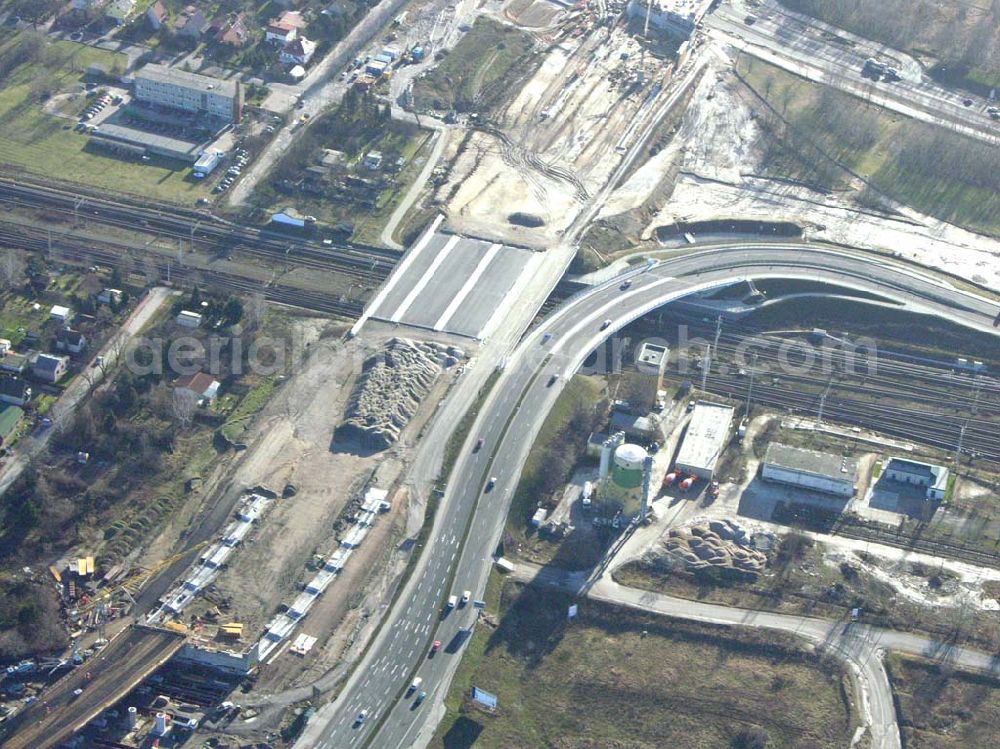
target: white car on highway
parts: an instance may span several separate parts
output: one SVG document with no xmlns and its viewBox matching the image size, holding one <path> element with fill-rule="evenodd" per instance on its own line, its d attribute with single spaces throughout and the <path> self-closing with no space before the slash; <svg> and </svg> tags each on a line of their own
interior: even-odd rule
<svg viewBox="0 0 1000 749">
<path fill-rule="evenodd" d="M 461 596 L 460 605 L 464 606 L 470 601 L 471 597 L 471 591 L 465 590 Z"/>
</svg>

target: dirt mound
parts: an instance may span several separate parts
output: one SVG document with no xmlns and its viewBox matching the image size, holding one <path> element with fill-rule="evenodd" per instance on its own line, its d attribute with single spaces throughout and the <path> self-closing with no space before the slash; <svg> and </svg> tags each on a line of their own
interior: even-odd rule
<svg viewBox="0 0 1000 749">
<path fill-rule="evenodd" d="M 384 351 L 368 359 L 347 407 L 344 421 L 337 431 L 339 437 L 349 440 L 357 439 L 367 449 L 379 450 L 386 449 L 396 442 L 443 368 L 453 365 L 465 355 L 460 349 L 436 343 L 420 343 L 398 338 L 392 340 Z"/>
<path fill-rule="evenodd" d="M 672 529 L 659 545 L 647 554 L 646 562 L 656 566 L 675 567 L 681 566 L 690 571 L 704 570 L 711 567 L 719 568 L 735 574 L 757 577 L 763 570 L 767 561 L 766 555 L 754 549 L 751 541 L 744 530 L 731 521 L 712 521 L 706 524 L 699 524 L 683 529 Z"/>
</svg>

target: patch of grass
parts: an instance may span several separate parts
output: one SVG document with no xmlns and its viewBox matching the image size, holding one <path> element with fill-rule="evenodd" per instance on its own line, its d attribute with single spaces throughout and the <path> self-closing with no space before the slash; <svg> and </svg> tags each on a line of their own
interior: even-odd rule
<svg viewBox="0 0 1000 749">
<path fill-rule="evenodd" d="M 229 442 L 238 442 L 249 427 L 253 419 L 263 408 L 271 396 L 277 384 L 273 377 L 269 377 L 251 389 L 231 414 L 221 429 L 223 435 Z"/>
<path fill-rule="evenodd" d="M 996 746 L 996 728 L 1000 723 L 1000 681 L 986 676 L 953 670 L 941 664 L 892 653 L 885 661 L 894 692 L 904 747 L 934 747 L 938 749 L 989 747 Z"/>
<path fill-rule="evenodd" d="M 804 652 L 792 638 L 689 624 L 583 601 L 577 619 L 568 623 L 566 614 L 571 598 L 565 594 L 504 583 L 494 574 L 487 591 L 487 617 L 478 623 L 446 701 L 447 712 L 430 746 L 453 748 L 465 747 L 624 746 L 682 746 L 694 749 L 728 747 L 743 731 L 762 731 L 770 747 L 814 746 L 835 747 L 847 745 L 854 720 L 844 697 L 840 670 Z M 473 685 L 498 695 L 500 707 L 493 713 L 482 710 L 467 697 Z"/>
<path fill-rule="evenodd" d="M 528 58 L 534 47 L 534 40 L 530 35 L 513 27 L 502 24 L 486 16 L 479 16 L 472 28 L 438 65 L 425 76 L 416 80 L 414 87 L 414 100 L 419 108 L 466 111 L 478 108 L 480 102 L 491 99 L 504 88 L 503 81 L 518 66 L 528 64 Z"/>
<path fill-rule="evenodd" d="M 406 194 L 423 167 L 430 141 L 430 134 L 426 131 L 419 131 L 418 133 L 407 138 L 401 147 L 401 155 L 406 161 L 406 165 L 394 181 L 393 185 L 381 194 L 377 207 L 356 218 L 355 232 L 352 238 L 355 242 L 372 245 L 379 244 L 382 230 L 397 206 Z"/>
<path fill-rule="evenodd" d="M 821 190 L 845 190 L 856 175 L 868 181 L 869 187 L 856 196 L 862 205 L 880 206 L 884 196 L 934 216 L 980 232 L 1000 234 L 1000 161 L 989 146 L 941 128 L 905 119 L 863 100 L 801 78 L 762 61 L 742 55 L 736 68 L 748 85 L 769 107 L 758 120 L 765 133 L 763 162 L 767 173 L 776 178 L 803 182 Z"/>
<path fill-rule="evenodd" d="M 28 62 L 13 67 L 0 90 L 0 160 L 6 165 L 51 178 L 86 184 L 116 192 L 132 192 L 157 199 L 189 203 L 206 192 L 206 188 L 189 179 L 190 168 L 181 162 L 163 159 L 152 159 L 146 162 L 125 161 L 87 149 L 88 137 L 72 130 L 75 120 L 50 115 L 43 111 L 41 91 L 57 95 L 73 89 L 80 91 L 84 73 L 90 64 L 102 64 L 107 70 L 124 69 L 128 61 L 125 55 L 67 41 L 58 41 L 45 47 L 44 64 Z M 0 56 L 13 51 L 27 32 L 12 32 L 3 29 L 0 33 Z"/>
<path fill-rule="evenodd" d="M 602 399 L 603 383 L 600 378 L 581 375 L 576 375 L 567 383 L 544 422 L 525 462 L 514 498 L 508 524 L 523 529 L 523 520 L 533 514 L 535 505 L 547 493 L 546 488 L 550 483 L 553 489 L 562 484 L 567 472 L 553 465 L 553 452 L 566 444 L 565 439 L 575 418 L 587 410 L 592 414 Z M 567 460 L 563 460 L 564 468 L 570 468 L 578 457 L 575 448 Z M 578 436 L 586 440 L 590 432 Z M 554 473 L 561 476 L 553 479 Z"/>
</svg>

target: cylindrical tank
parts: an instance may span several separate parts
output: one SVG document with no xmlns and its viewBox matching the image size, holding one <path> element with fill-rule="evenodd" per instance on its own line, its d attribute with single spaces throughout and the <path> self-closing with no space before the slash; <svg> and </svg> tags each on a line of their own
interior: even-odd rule
<svg viewBox="0 0 1000 749">
<path fill-rule="evenodd" d="M 127 716 L 129 729 L 133 729 L 136 727 L 138 719 L 138 711 L 136 707 L 130 706 L 127 711 Z"/>
<path fill-rule="evenodd" d="M 627 443 L 617 447 L 614 456 L 614 461 L 617 466 L 626 470 L 643 470 L 645 461 L 648 455 L 647 451 L 639 445 Z"/>
<path fill-rule="evenodd" d="M 169 725 L 169 718 L 164 712 L 157 712 L 155 715 L 153 733 L 157 735 L 162 735 L 167 732 Z"/>
</svg>

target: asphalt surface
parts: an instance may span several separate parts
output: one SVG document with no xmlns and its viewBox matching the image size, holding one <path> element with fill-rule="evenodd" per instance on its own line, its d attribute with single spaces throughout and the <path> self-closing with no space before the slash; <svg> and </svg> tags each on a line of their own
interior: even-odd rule
<svg viewBox="0 0 1000 749">
<path fill-rule="evenodd" d="M 371 318 L 475 338 L 480 337 L 494 316 L 502 313 L 511 291 L 521 274 L 529 268 L 533 252 L 526 249 L 455 235 L 434 232 L 420 239 L 409 251 L 366 312 Z"/>
<path fill-rule="evenodd" d="M 299 749 L 326 749 L 361 746 L 406 747 L 425 742 L 440 713 L 439 708 L 467 637 L 462 633 L 475 626 L 477 611 L 470 606 L 443 613 L 447 596 L 471 589 L 474 600 L 482 595 L 521 468 L 535 437 L 564 384 L 596 346 L 629 322 L 664 304 L 700 290 L 723 286 L 740 279 L 778 277 L 820 280 L 898 300 L 912 311 L 933 314 L 982 331 L 1000 333 L 993 323 L 1000 311 L 996 303 L 958 290 L 911 267 L 869 254 L 800 243 L 748 243 L 717 247 L 667 260 L 656 266 L 639 268 L 568 300 L 525 339 L 510 358 L 481 413 L 457 461 L 422 560 L 388 616 L 384 626 L 336 701 L 319 710 L 296 745 Z M 421 676 L 429 697 L 419 708 L 403 693 L 412 677 Z M 433 640 L 442 641 L 442 650 L 432 657 L 428 653 Z M 486 444 L 478 453 L 472 448 L 480 436 Z M 626 291 L 619 287 L 625 276 L 633 282 Z M 368 712 L 363 724 L 355 720 L 362 709 Z M 486 489 L 489 476 L 497 476 L 496 486 Z M 606 329 L 600 329 L 605 319 L 613 321 Z"/>
<path fill-rule="evenodd" d="M 521 581 L 549 586 L 596 600 L 663 615 L 706 623 L 769 629 L 784 632 L 805 638 L 846 663 L 855 674 L 860 686 L 860 705 L 872 732 L 872 746 L 896 749 L 901 745 L 891 687 L 881 661 L 881 653 L 887 649 L 931 659 L 943 665 L 1000 674 L 1000 659 L 985 653 L 958 647 L 918 635 L 873 627 L 860 623 L 850 623 L 733 607 L 684 599 L 620 585 L 606 573 L 595 579 L 588 579 L 586 573 L 573 573 L 521 563 L 514 574 Z"/>
</svg>

